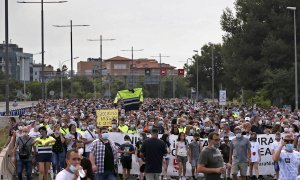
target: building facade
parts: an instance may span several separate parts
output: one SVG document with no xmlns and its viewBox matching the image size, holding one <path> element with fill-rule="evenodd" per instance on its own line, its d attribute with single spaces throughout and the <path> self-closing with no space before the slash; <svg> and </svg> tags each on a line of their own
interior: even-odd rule
<svg viewBox="0 0 300 180">
<path fill-rule="evenodd" d="M 9 73 L 10 77 L 17 80 L 26 81 L 28 82 L 33 80 L 33 54 L 23 52 L 23 48 L 19 48 L 17 44 L 9 44 L 9 50 L 8 54 L 9 60 Z M 5 73 L 5 44 L 0 44 L 0 70 L 4 71 Z"/>
</svg>

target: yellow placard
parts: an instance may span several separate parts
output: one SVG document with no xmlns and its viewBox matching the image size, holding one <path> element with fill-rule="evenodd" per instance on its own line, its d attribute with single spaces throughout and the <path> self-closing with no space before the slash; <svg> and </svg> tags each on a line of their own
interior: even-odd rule
<svg viewBox="0 0 300 180">
<path fill-rule="evenodd" d="M 114 119 L 118 120 L 118 110 L 116 109 L 105 109 L 101 110 L 96 110 L 97 120 L 97 126 L 100 127 L 104 127 L 102 126 L 108 127 L 112 126 L 112 119 Z"/>
</svg>

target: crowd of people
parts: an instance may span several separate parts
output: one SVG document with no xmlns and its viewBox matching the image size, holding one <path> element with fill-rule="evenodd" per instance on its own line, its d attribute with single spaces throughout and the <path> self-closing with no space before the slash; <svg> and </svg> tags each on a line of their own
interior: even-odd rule
<svg viewBox="0 0 300 180">
<path fill-rule="evenodd" d="M 139 165 L 139 172 L 138 179 L 169 179 L 168 168 L 171 155 L 169 135 L 177 135 L 175 157 L 179 166 L 178 173 L 179 179 L 186 180 L 186 166 L 192 166 L 192 178 L 196 179 L 197 173 L 203 173 L 206 179 L 237 179 L 238 173 L 241 179 L 246 179 L 247 175 L 252 179 L 264 178 L 260 175 L 258 165 L 261 159 L 260 146 L 256 135 L 263 134 L 275 134 L 275 140 L 270 146 L 273 156 L 275 172 L 274 179 L 287 180 L 297 178 L 300 161 L 299 124 L 300 111 L 294 111 L 272 107 L 265 109 L 255 106 L 244 106 L 234 105 L 220 106 L 215 103 L 199 102 L 188 99 L 147 99 L 140 105 L 140 109 L 126 112 L 122 107 L 122 103 L 116 104 L 107 99 L 88 100 L 78 99 L 71 100 L 54 100 L 40 101 L 17 118 L 11 117 L 9 135 L 6 144 L 13 143 L 14 160 L 16 164 L 18 179 L 22 180 L 25 174 L 28 180 L 32 178 L 32 173 L 38 173 L 39 180 L 47 180 L 50 171 L 57 180 L 81 179 L 94 180 L 111 180 L 116 179 L 118 172 L 118 163 L 122 164 L 123 170 L 122 179 L 128 179 L 132 168 L 133 154 Z M 108 127 L 97 127 L 96 109 L 119 109 L 119 119 L 112 119 L 112 125 Z M 118 132 L 124 134 L 124 144 L 118 145 L 110 139 L 109 132 Z M 134 145 L 127 134 L 139 134 L 139 139 Z M 203 138 L 208 138 L 208 146 L 203 147 Z M 186 140 L 187 136 L 193 136 L 192 141 Z M 22 173 L 25 168 L 26 173 Z"/>
</svg>

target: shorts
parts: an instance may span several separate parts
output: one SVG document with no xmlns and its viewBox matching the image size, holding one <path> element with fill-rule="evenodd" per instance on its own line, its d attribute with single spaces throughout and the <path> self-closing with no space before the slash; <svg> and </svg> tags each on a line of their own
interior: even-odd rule
<svg viewBox="0 0 300 180">
<path fill-rule="evenodd" d="M 52 152 L 51 154 L 47 153 L 43 153 L 45 154 L 37 154 L 36 159 L 37 162 L 52 162 Z"/>
<path fill-rule="evenodd" d="M 187 156 L 177 156 L 177 162 L 186 163 L 187 161 Z"/>
<path fill-rule="evenodd" d="M 274 168 L 275 172 L 279 172 L 280 170 L 278 162 L 274 162 Z"/>
<path fill-rule="evenodd" d="M 239 174 L 238 173 L 240 170 L 240 175 L 243 176 L 247 176 L 248 163 L 242 162 L 234 162 L 236 163 L 232 163 L 231 172 L 233 175 Z"/>
<path fill-rule="evenodd" d="M 192 167 L 196 167 L 199 161 L 199 159 L 192 159 L 191 161 L 191 165 Z"/>
<path fill-rule="evenodd" d="M 121 162 L 123 169 L 132 169 L 132 160 L 130 159 L 121 159 Z"/>
</svg>

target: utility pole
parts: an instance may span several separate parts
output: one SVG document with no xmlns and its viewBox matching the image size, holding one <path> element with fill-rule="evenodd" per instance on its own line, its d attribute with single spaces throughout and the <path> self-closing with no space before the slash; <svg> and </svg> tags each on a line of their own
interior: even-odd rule
<svg viewBox="0 0 300 180">
<path fill-rule="evenodd" d="M 212 43 L 212 99 L 214 103 L 214 46 Z"/>
<path fill-rule="evenodd" d="M 197 83 L 196 87 L 197 85 L 196 92 L 196 100 L 198 100 L 199 96 L 199 89 L 198 91 L 199 85 L 199 73 L 198 69 L 199 70 L 198 66 L 198 62 L 199 54 L 198 50 L 194 50 L 195 53 L 196 51 L 197 55 L 195 59 L 196 65 L 196 72 L 197 70 L 196 74 L 197 81 L 196 85 Z"/>
<path fill-rule="evenodd" d="M 42 70 L 41 74 L 42 78 L 42 99 L 45 100 L 46 98 L 46 89 L 45 85 L 44 70 L 45 63 L 44 62 L 44 30 L 44 3 L 52 3 L 50 4 L 57 3 L 64 3 L 69 1 L 48 1 L 44 2 L 44 0 L 40 0 L 42 1 L 38 2 L 32 1 L 34 2 L 26 1 L 18 1 L 18 3 L 40 3 L 41 5 L 41 45 L 42 61 Z"/>
<path fill-rule="evenodd" d="M 8 0 L 5 0 L 5 91 L 6 109 L 6 116 L 9 116 L 9 61 L 8 50 L 9 44 L 8 44 L 9 39 L 8 24 Z"/>
<path fill-rule="evenodd" d="M 134 58 L 133 60 L 134 56 L 133 57 L 134 53 L 134 52 L 138 51 L 142 51 L 145 49 L 134 49 L 132 45 L 131 50 L 120 50 L 123 51 L 131 51 L 131 58 L 132 62 L 131 60 L 131 65 L 129 69 L 130 71 L 130 75 L 132 82 L 131 83 L 131 87 L 129 88 L 133 89 L 133 64 Z M 127 89 L 128 87 L 128 80 L 127 82 Z"/>
<path fill-rule="evenodd" d="M 102 85 L 102 71 L 103 55 L 103 44 L 102 46 L 103 41 L 113 41 L 117 39 L 104 39 L 103 40 L 102 35 L 100 35 L 100 39 L 86 39 L 89 41 L 99 41 L 100 43 L 100 60 L 99 58 L 100 66 L 99 64 L 100 68 L 100 85 Z"/>
<path fill-rule="evenodd" d="M 171 56 L 161 55 L 161 53 L 159 53 L 159 56 L 150 56 L 152 57 L 156 58 L 154 57 L 159 57 L 160 68 L 160 72 L 162 68 L 162 59 L 161 61 L 162 57 L 166 57 L 166 58 Z M 162 88 L 161 85 L 162 87 L 161 80 L 161 76 L 159 73 L 159 96 L 161 99 L 162 93 L 161 92 Z"/>
</svg>

